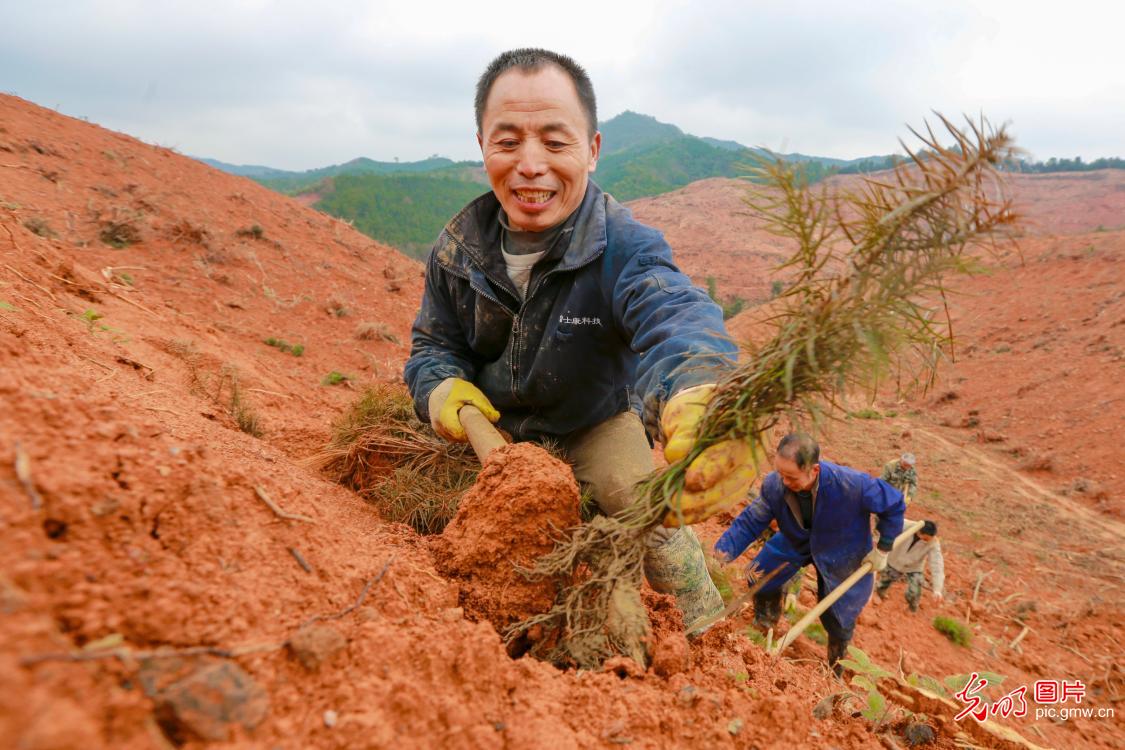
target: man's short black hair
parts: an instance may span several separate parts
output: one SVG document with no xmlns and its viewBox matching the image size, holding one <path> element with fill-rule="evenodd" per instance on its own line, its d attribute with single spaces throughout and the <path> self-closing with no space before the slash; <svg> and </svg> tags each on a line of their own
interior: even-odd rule
<svg viewBox="0 0 1125 750">
<path fill-rule="evenodd" d="M 800 470 L 805 470 L 819 463 L 820 449 L 815 439 L 809 434 L 801 432 L 786 434 L 779 443 L 777 451 L 780 456 L 794 461 Z"/>
<path fill-rule="evenodd" d="M 931 520 L 925 520 L 922 527 L 918 532 L 930 536 L 937 536 L 937 523 Z"/>
<path fill-rule="evenodd" d="M 526 73 L 536 72 L 548 65 L 555 65 L 568 74 L 575 86 L 580 103 L 588 119 L 588 137 L 592 140 L 597 128 L 596 100 L 592 84 L 586 71 L 570 57 L 540 48 L 521 48 L 502 53 L 489 64 L 477 83 L 475 99 L 475 117 L 478 134 L 481 133 L 485 107 L 492 87 L 498 77 L 509 70 L 516 69 Z"/>
</svg>

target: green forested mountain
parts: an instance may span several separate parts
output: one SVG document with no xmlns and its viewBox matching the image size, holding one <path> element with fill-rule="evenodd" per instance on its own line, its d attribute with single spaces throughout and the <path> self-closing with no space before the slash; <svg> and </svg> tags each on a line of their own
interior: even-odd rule
<svg viewBox="0 0 1125 750">
<path fill-rule="evenodd" d="M 389 162 L 360 158 L 341 164 L 300 172 L 285 171 L 257 165 L 233 165 L 206 159 L 201 160 L 226 172 L 247 176 L 281 193 L 318 195 L 315 208 L 353 222 L 358 230 L 422 259 L 447 220 L 472 199 L 489 189 L 482 162 L 456 161 L 436 156 L 416 162 Z M 733 141 L 687 135 L 678 127 L 635 112 L 627 111 L 598 124 L 602 137 L 602 152 L 594 180 L 605 190 L 621 201 L 662 194 L 704 178 L 742 176 L 761 151 Z M 875 156 L 846 160 L 795 153 L 774 155 L 791 162 L 801 162 L 809 180 L 814 182 L 832 174 L 873 172 L 891 168 L 905 157 L 895 155 Z M 1046 162 L 1019 162 L 1008 167 L 1015 171 L 1035 172 L 1125 167 L 1122 159 L 1100 159 L 1090 163 L 1075 159 L 1052 159 Z"/>
<path fill-rule="evenodd" d="M 356 175 L 341 175 L 331 179 L 324 187 L 328 192 L 313 206 L 327 213 L 353 222 L 357 229 L 370 237 L 394 246 L 415 258 L 424 259 L 445 223 L 470 201 L 488 190 L 487 185 L 455 177 L 426 174 Z"/>
<path fill-rule="evenodd" d="M 602 135 L 602 157 L 634 149 L 646 147 L 682 138 L 686 135 L 676 126 L 660 122 L 653 117 L 626 110 L 613 118 L 599 123 L 599 130 Z"/>
<path fill-rule="evenodd" d="M 721 176 L 731 177 L 742 173 L 750 155 L 749 150 L 735 151 L 713 146 L 694 136 L 681 136 L 677 139 L 632 148 L 601 157 L 594 178 L 601 187 L 619 200 L 624 201 L 668 192 L 700 179 Z"/>
<path fill-rule="evenodd" d="M 326 178 L 340 175 L 426 173 L 465 167 L 479 166 L 481 162 L 456 162 L 444 157 L 434 156 L 428 159 L 415 162 L 383 162 L 361 157 L 342 164 L 300 172 L 266 175 L 252 178 L 269 188 L 282 192 L 293 194 L 307 191 Z"/>
</svg>

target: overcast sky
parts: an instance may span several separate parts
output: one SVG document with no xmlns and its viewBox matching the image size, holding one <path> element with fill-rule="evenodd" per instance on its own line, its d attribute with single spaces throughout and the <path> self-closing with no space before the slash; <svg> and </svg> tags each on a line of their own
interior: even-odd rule
<svg viewBox="0 0 1125 750">
<path fill-rule="evenodd" d="M 907 124 L 917 124 L 932 111 L 982 113 L 996 122 L 1009 121 L 1019 143 L 1036 158 L 1125 156 L 1125 12 L 1119 2 L 1084 0 L 1048 3 L 1023 0 L 902 0 L 887 2 L 727 2 L 712 0 L 461 2 L 354 0 L 236 0 L 187 2 L 154 0 L 0 0 L 0 90 L 179 151 L 235 163 L 306 169 L 362 157 L 415 160 L 437 153 L 457 159 L 479 159 L 472 112 L 473 84 L 490 59 L 507 48 L 538 45 L 569 54 L 587 68 L 596 87 L 601 120 L 631 108 L 692 132 L 778 150 L 847 158 L 895 151 Z"/>
</svg>

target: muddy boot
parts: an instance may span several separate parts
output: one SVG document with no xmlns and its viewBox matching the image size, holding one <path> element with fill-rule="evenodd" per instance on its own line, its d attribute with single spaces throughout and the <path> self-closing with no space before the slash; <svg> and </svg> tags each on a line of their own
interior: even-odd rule
<svg viewBox="0 0 1125 750">
<path fill-rule="evenodd" d="M 830 635 L 828 636 L 827 657 L 827 661 L 829 666 L 837 677 L 842 678 L 843 672 L 843 668 L 839 661 L 843 658 L 847 656 L 847 650 L 850 640 L 840 640 Z"/>
<path fill-rule="evenodd" d="M 761 593 L 755 594 L 753 598 L 754 604 L 754 626 L 764 634 L 771 628 L 775 628 L 781 614 L 781 607 L 784 591 L 779 590 L 775 592 Z"/>
<path fill-rule="evenodd" d="M 649 583 L 656 592 L 675 595 L 676 602 L 682 613 L 686 632 L 692 633 L 694 623 L 721 612 L 724 605 L 722 598 L 708 573 L 702 547 L 693 530 L 689 528 L 673 529 L 658 528 L 652 532 L 648 540 L 649 548 L 644 560 L 644 572 Z"/>
</svg>

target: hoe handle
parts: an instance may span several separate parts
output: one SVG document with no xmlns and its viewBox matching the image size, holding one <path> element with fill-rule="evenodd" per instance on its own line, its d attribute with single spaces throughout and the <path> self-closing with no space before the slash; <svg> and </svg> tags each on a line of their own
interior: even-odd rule
<svg viewBox="0 0 1125 750">
<path fill-rule="evenodd" d="M 846 579 L 809 611 L 790 629 L 779 643 L 773 653 L 778 656 L 789 645 L 818 617 L 865 575 L 871 572 L 871 563 L 863 563 Z M 924 525 L 924 521 L 913 521 L 906 524 L 903 531 L 895 538 L 894 549 L 907 541 Z"/>
<path fill-rule="evenodd" d="M 490 453 L 496 449 L 504 446 L 508 443 L 501 434 L 493 425 L 475 406 L 465 405 L 460 409 L 458 416 L 471 445 L 482 464 Z"/>
</svg>

